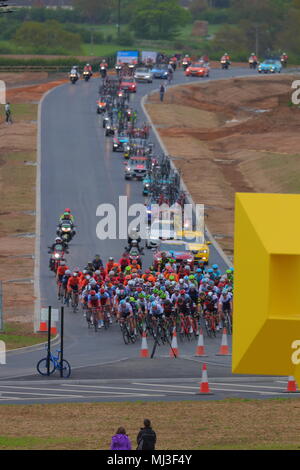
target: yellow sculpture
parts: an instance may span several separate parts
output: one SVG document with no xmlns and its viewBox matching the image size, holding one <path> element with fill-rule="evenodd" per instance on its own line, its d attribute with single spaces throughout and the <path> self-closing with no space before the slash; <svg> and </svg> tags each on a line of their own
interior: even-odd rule
<svg viewBox="0 0 300 470">
<path fill-rule="evenodd" d="M 232 359 L 232 373 L 294 376 L 300 388 L 300 194 L 273 194 L 237 193 L 235 208 L 234 260 L 235 272 Z"/>
</svg>

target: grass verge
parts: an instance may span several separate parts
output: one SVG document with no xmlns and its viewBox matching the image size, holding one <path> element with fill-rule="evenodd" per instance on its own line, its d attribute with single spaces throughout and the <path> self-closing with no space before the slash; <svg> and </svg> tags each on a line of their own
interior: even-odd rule
<svg viewBox="0 0 300 470">
<path fill-rule="evenodd" d="M 38 333 L 36 334 L 32 333 L 33 329 L 33 325 L 29 323 L 9 322 L 5 322 L 3 332 L 0 333 L 0 340 L 4 341 L 6 346 L 6 351 L 19 348 L 26 347 L 46 342 L 47 340 L 47 333 Z M 51 339 L 55 338 L 52 334 Z"/>
<path fill-rule="evenodd" d="M 125 427 L 135 449 L 136 437 L 144 418 L 150 418 L 157 435 L 157 450 L 232 449 L 282 449 L 296 450 L 300 448 L 299 435 L 295 430 L 299 428 L 300 410 L 300 399 L 295 397 L 278 400 L 238 400 L 233 399 L 220 401 L 148 402 L 138 401 L 134 403 L 99 403 L 23 405 L 1 405 L 0 442 L 0 449 L 75 449 L 85 450 L 109 449 L 111 437 L 121 425 Z"/>
</svg>

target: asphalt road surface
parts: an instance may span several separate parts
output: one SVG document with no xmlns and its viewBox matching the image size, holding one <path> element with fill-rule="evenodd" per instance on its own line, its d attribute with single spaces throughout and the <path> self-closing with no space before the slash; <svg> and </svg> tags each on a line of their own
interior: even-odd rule
<svg viewBox="0 0 300 470">
<path fill-rule="evenodd" d="M 119 196 L 128 196 L 128 204 L 144 202 L 141 182 L 125 181 L 122 153 L 112 153 L 112 139 L 104 136 L 101 117 L 96 115 L 96 103 L 100 79 L 96 78 L 87 83 L 81 81 L 75 85 L 66 84 L 51 91 L 43 101 L 41 117 L 41 222 L 40 269 L 41 303 L 45 307 L 59 308 L 54 277 L 48 268 L 49 257 L 47 248 L 55 239 L 57 221 L 66 206 L 71 208 L 77 227 L 77 235 L 71 243 L 67 263 L 73 269 L 76 265 L 82 269 L 98 252 L 105 263 L 110 255 L 119 260 L 124 250 L 127 240 L 98 240 L 95 228 L 100 219 L 96 214 L 99 204 L 109 203 L 118 209 Z M 180 359 L 169 359 L 169 346 L 160 346 L 156 351 L 154 359 L 139 359 L 140 342 L 129 345 L 124 344 L 117 324 L 113 324 L 109 331 L 89 331 L 81 312 L 76 314 L 66 307 L 65 318 L 65 357 L 72 365 L 72 379 L 95 381 L 102 379 L 112 380 L 121 379 L 129 381 L 133 378 L 147 382 L 160 378 L 160 384 L 169 379 L 179 380 L 181 386 L 187 378 L 196 381 L 201 378 L 202 358 L 195 358 L 196 341 L 179 343 Z M 36 363 L 46 354 L 43 346 L 32 350 L 7 353 L 7 365 L 0 365 L 0 401 L 5 402 L 10 395 L 18 404 L 26 395 L 15 392 L 17 388 L 9 387 L 3 391 L 4 380 L 28 380 L 34 382 L 41 378 L 36 371 Z M 217 356 L 221 341 L 221 333 L 215 339 L 205 338 L 205 343 L 209 377 L 226 378 L 226 384 L 234 381 L 235 386 L 225 386 L 213 396 L 245 396 L 245 392 L 235 382 L 239 377 L 231 375 L 231 357 Z M 185 78 L 181 70 L 175 73 L 173 84 L 212 80 L 258 74 L 245 68 L 235 68 L 228 71 L 213 69 L 210 78 L 192 80 Z M 140 123 L 144 120 L 140 103 L 141 97 L 160 86 L 160 81 L 156 80 L 151 84 L 138 84 L 138 91 L 131 99 L 131 104 L 138 112 Z M 165 399 L 191 398 L 193 391 L 187 395 L 180 392 L 175 393 L 156 392 Z M 218 263 L 223 270 L 227 267 L 212 245 L 210 263 Z M 249 395 L 261 397 L 267 395 L 259 391 L 259 385 L 252 390 L 254 378 L 250 377 L 247 382 L 252 384 Z M 34 395 L 28 395 L 28 402 L 39 401 L 40 394 L 33 391 Z M 88 397 L 94 400 L 109 400 L 103 393 Z M 143 266 L 151 265 L 151 251 L 145 257 Z M 59 394 L 60 401 L 74 399 L 63 392 Z M 76 390 L 76 399 L 85 400 L 88 396 Z M 151 140 L 159 151 L 159 144 L 152 133 Z M 123 394 L 117 395 L 112 393 L 110 398 L 122 400 Z M 48 400 L 44 395 L 45 387 L 41 384 L 42 401 Z M 147 399 L 157 399 L 150 391 Z M 281 386 L 270 391 L 281 393 Z M 154 344 L 149 340 L 150 353 Z M 59 348 L 58 344 L 53 346 L 53 351 Z M 231 349 L 231 337 L 227 340 Z M 129 396 L 124 394 L 124 399 L 128 400 Z M 24 386 L 28 394 L 28 385 Z"/>
</svg>

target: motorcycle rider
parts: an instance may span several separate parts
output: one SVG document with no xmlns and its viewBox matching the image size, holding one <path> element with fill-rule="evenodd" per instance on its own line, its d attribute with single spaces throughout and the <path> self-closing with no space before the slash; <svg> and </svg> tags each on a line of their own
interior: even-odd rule
<svg viewBox="0 0 300 470">
<path fill-rule="evenodd" d="M 77 75 L 77 81 L 80 77 L 80 75 L 78 70 L 78 66 L 73 66 L 70 72 L 69 76 L 71 77 L 71 75 Z"/>
<path fill-rule="evenodd" d="M 286 65 L 288 60 L 288 55 L 284 52 L 283 52 L 280 58 L 281 63 L 284 65 Z"/>
<path fill-rule="evenodd" d="M 228 53 L 226 52 L 221 58 L 221 62 L 226 61 L 229 66 L 230 64 L 230 57 Z"/>
<path fill-rule="evenodd" d="M 95 270 L 99 270 L 101 266 L 102 267 L 103 267 L 103 263 L 101 259 L 99 254 L 96 254 L 94 259 L 92 263 L 95 269 Z"/>
<path fill-rule="evenodd" d="M 71 213 L 71 210 L 68 208 L 67 207 L 64 211 L 64 212 L 60 217 L 60 222 L 64 221 L 62 220 L 67 220 L 71 221 L 72 225 L 74 224 L 74 217 Z"/>
<path fill-rule="evenodd" d="M 67 253 L 68 255 L 68 251 L 67 250 L 68 246 L 60 237 L 56 237 L 55 241 L 52 245 L 47 248 L 49 248 L 48 253 L 52 255 L 54 253 L 57 251 L 62 253 L 63 252 Z M 52 269 L 54 265 L 55 261 L 51 256 L 49 260 L 49 268 Z M 65 261 L 62 257 L 61 262 L 64 261 Z"/>
<path fill-rule="evenodd" d="M 102 59 L 101 63 L 100 64 L 100 73 L 102 78 L 105 78 L 107 74 L 107 71 L 108 65 L 105 59 Z"/>
<path fill-rule="evenodd" d="M 131 230 L 128 236 L 128 244 L 129 250 L 128 250 L 129 252 L 132 247 L 132 244 L 133 240 L 137 242 L 136 245 L 139 252 L 141 253 L 144 250 L 139 245 L 141 242 L 141 238 L 139 233 L 137 229 L 136 228 Z"/>
<path fill-rule="evenodd" d="M 249 64 L 253 64 L 257 65 L 258 61 L 258 59 L 256 55 L 254 54 L 256 53 L 252 53 L 249 58 L 248 60 Z"/>
<path fill-rule="evenodd" d="M 92 70 L 92 66 L 88 63 L 84 66 L 84 72 L 87 72 L 85 71 L 89 72 L 90 76 L 90 78 L 93 74 Z"/>
</svg>

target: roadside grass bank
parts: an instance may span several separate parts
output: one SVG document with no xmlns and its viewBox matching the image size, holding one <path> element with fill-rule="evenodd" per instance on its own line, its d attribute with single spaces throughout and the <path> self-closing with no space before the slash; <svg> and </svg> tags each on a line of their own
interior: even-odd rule
<svg viewBox="0 0 300 470">
<path fill-rule="evenodd" d="M 1 198 L 0 221 L 0 279 L 3 284 L 4 331 L 0 335 L 0 339 L 5 341 L 7 350 L 33 345 L 45 342 L 45 335 L 33 334 L 34 290 L 34 268 L 35 244 L 36 161 L 38 101 L 47 90 L 58 85 L 63 81 L 44 83 L 32 86 L 22 86 L 17 76 L 16 83 L 19 87 L 7 89 L 7 99 L 11 104 L 13 124 L 8 126 L 4 120 L 4 106 L 0 106 L 0 186 Z M 3 79 L 14 87 L 14 79 L 13 74 L 4 74 Z M 22 74 L 24 79 L 34 80 L 34 74 Z M 43 75 L 37 73 L 37 80 L 44 80 Z"/>
<path fill-rule="evenodd" d="M 47 341 L 47 333 L 32 333 L 33 329 L 33 324 L 29 323 L 25 324 L 17 322 L 6 322 L 4 328 L 3 332 L 0 332 L 0 340 L 4 341 L 6 346 L 6 351 L 30 346 L 42 343 Z M 51 334 L 51 339 L 55 338 Z"/>
<path fill-rule="evenodd" d="M 300 404 L 300 398 L 285 398 L 281 399 L 254 400 L 232 399 L 213 402 L 200 401 L 196 402 L 148 402 L 138 401 L 134 403 L 105 403 L 13 405 L 1 405 L 0 442 L 0 449 L 59 449 L 86 450 L 109 449 L 111 437 L 121 425 L 125 427 L 135 450 L 136 437 L 144 418 L 150 418 L 157 435 L 157 450 L 238 449 L 275 450 L 284 449 L 295 450 L 300 449 L 299 434 Z"/>
</svg>

